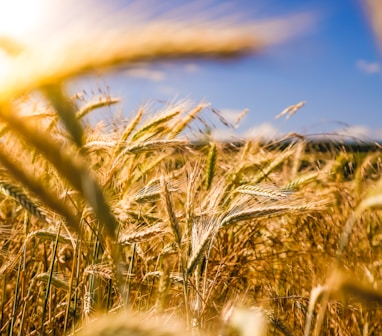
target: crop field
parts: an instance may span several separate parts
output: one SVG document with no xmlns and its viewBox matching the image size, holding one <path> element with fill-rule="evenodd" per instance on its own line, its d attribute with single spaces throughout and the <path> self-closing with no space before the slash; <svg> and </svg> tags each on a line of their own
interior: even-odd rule
<svg viewBox="0 0 382 336">
<path fill-rule="evenodd" d="M 103 95 L 84 99 L 82 94 L 71 96 L 67 93 L 67 81 L 93 71 L 133 65 L 143 60 L 170 59 L 188 57 L 235 57 L 259 50 L 270 42 L 256 37 L 257 26 L 239 25 L 224 27 L 221 22 L 211 22 L 207 34 L 203 25 L 194 25 L 191 32 L 186 26 L 154 23 L 136 29 L 135 39 L 125 42 L 122 31 L 97 33 L 84 37 L 63 36 L 56 44 L 27 49 L 11 40 L 2 41 L 3 48 L 12 58 L 9 72 L 0 82 L 0 335 L 208 335 L 214 336 L 311 335 L 382 335 L 382 153 L 380 144 L 345 143 L 330 141 L 317 143 L 299 133 L 272 140 L 248 139 L 235 142 L 217 142 L 211 135 L 210 116 L 218 117 L 227 128 L 232 127 L 209 103 L 181 100 L 164 103 L 156 109 L 144 104 L 136 111 L 108 116 L 109 122 L 93 123 L 91 117 L 95 110 L 120 104 L 118 97 Z M 151 39 L 158 24 L 163 35 Z"/>
</svg>

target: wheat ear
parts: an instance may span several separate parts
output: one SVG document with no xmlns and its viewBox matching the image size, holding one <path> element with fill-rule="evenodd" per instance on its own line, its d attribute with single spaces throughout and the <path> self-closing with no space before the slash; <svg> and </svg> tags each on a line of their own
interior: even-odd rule
<svg viewBox="0 0 382 336">
<path fill-rule="evenodd" d="M 287 183 L 283 188 L 283 190 L 298 190 L 303 186 L 313 181 L 316 181 L 319 175 L 319 173 L 317 172 L 309 172 L 309 173 L 299 176 Z"/>
<path fill-rule="evenodd" d="M 180 112 L 179 110 L 175 109 L 175 110 L 158 117 L 144 126 L 140 129 L 132 136 L 132 140 L 135 141 L 137 140 L 147 133 L 151 130 L 156 128 L 169 121 L 179 114 Z"/>
<path fill-rule="evenodd" d="M 9 196 L 16 200 L 20 205 L 30 213 L 43 222 L 47 223 L 51 222 L 47 218 L 43 211 L 32 201 L 28 198 L 22 190 L 8 183 L 2 182 L 0 182 L 0 189 L 4 194 Z"/>
<path fill-rule="evenodd" d="M 53 274 L 51 278 L 50 284 L 59 289 L 68 290 L 69 290 L 69 283 L 64 279 L 59 277 L 55 274 Z M 38 281 L 43 283 L 48 284 L 50 276 L 50 273 L 46 272 L 35 275 L 31 283 L 31 287 L 33 288 L 36 284 Z"/>
<path fill-rule="evenodd" d="M 279 190 L 272 186 L 261 185 L 257 184 L 258 185 L 243 185 L 237 188 L 236 191 L 240 193 L 247 194 L 255 196 L 267 197 L 272 199 L 279 200 L 287 197 L 288 196 L 288 192 L 287 191 Z"/>
<path fill-rule="evenodd" d="M 120 245 L 127 245 L 131 244 L 145 241 L 158 236 L 164 233 L 164 232 L 163 228 L 159 227 L 152 227 L 145 230 L 142 230 L 130 233 L 122 233 L 120 236 L 118 241 Z"/>
<path fill-rule="evenodd" d="M 79 109 L 76 113 L 76 119 L 80 119 L 84 118 L 87 114 L 96 109 L 108 106 L 119 103 L 120 99 L 119 98 L 107 97 L 99 97 L 99 98 L 95 100 L 88 103 Z"/>
<path fill-rule="evenodd" d="M 217 156 L 217 151 L 216 144 L 212 143 L 209 150 L 207 160 L 206 170 L 205 185 L 206 189 L 209 190 L 215 173 L 216 164 Z"/>
<path fill-rule="evenodd" d="M 227 215 L 223 216 L 220 226 L 223 227 L 245 220 L 257 218 L 261 218 L 274 216 L 278 216 L 286 214 L 295 215 L 293 214 L 301 213 L 308 210 L 320 210 L 318 207 L 316 208 L 317 205 L 311 204 L 307 205 L 304 204 L 300 205 L 283 205 L 265 206 L 252 209 L 244 210 L 230 211 Z"/>
<path fill-rule="evenodd" d="M 203 104 L 201 104 L 197 105 L 187 116 L 180 121 L 170 133 L 169 135 L 169 139 L 173 139 L 174 138 L 183 131 L 183 130 L 195 117 L 198 113 L 204 109 L 204 108 L 209 105 L 201 103 Z"/>
<path fill-rule="evenodd" d="M 294 153 L 294 151 L 292 150 L 288 150 L 286 151 L 285 151 L 280 155 L 275 158 L 271 163 L 260 172 L 254 176 L 252 180 L 251 181 L 252 185 L 260 182 L 264 179 L 268 177 L 268 175 L 280 165 Z"/>
<path fill-rule="evenodd" d="M 160 181 L 161 188 L 166 211 L 168 219 L 169 219 L 171 229 L 175 238 L 175 242 L 177 243 L 178 247 L 180 247 L 182 239 L 182 235 L 180 227 L 173 208 L 171 200 L 169 191 L 167 186 L 167 182 L 165 180 L 163 176 L 161 176 Z"/>
<path fill-rule="evenodd" d="M 177 148 L 181 147 L 186 146 L 189 144 L 187 141 L 181 140 L 169 140 L 165 139 L 167 140 L 156 140 L 144 142 L 139 143 L 128 147 L 122 152 L 123 154 L 128 153 L 138 154 L 138 153 L 150 151 L 155 151 L 160 149 L 173 148 Z"/>
</svg>

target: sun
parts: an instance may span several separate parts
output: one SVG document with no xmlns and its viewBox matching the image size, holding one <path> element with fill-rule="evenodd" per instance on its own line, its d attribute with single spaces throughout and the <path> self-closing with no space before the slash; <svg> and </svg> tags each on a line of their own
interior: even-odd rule
<svg viewBox="0 0 382 336">
<path fill-rule="evenodd" d="M 28 34 L 36 28 L 43 18 L 48 0 L 0 0 L 0 36 L 5 36 L 11 38 L 19 39 L 23 40 Z"/>
</svg>

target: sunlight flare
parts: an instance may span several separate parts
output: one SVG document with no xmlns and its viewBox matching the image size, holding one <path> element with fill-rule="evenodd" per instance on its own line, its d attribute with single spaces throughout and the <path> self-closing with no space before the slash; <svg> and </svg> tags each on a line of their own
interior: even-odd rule
<svg viewBox="0 0 382 336">
<path fill-rule="evenodd" d="M 0 2 L 0 35 L 18 39 L 22 39 L 24 35 L 29 33 L 29 31 L 34 29 L 43 18 L 45 14 L 48 1 L 46 0 L 15 0 L 9 1 L 10 0 Z"/>
</svg>

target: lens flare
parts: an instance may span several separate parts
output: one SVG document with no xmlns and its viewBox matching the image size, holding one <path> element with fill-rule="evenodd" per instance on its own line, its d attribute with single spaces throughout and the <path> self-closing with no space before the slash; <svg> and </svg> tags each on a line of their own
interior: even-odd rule
<svg viewBox="0 0 382 336">
<path fill-rule="evenodd" d="M 48 0 L 7 0 L 0 2 L 0 36 L 12 37 L 18 39 L 24 39 L 25 35 L 28 35 L 38 24 L 43 18 L 46 6 Z"/>
</svg>

